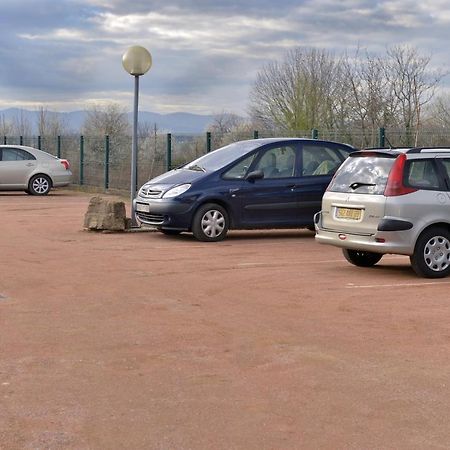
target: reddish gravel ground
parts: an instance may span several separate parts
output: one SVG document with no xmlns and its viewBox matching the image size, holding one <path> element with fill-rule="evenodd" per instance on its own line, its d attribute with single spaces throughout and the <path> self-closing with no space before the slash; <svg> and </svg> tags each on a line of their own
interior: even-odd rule
<svg viewBox="0 0 450 450">
<path fill-rule="evenodd" d="M 155 232 L 105 234 L 82 231 L 83 218 L 91 195 L 62 190 L 43 198 L 16 193 L 0 193 L 0 449 L 441 449 L 450 447 L 450 279 L 435 281 L 416 278 L 406 257 L 387 256 L 373 269 L 358 269 L 345 262 L 338 249 L 316 245 L 311 232 L 301 230 L 253 232 L 231 232 L 228 239 L 220 243 L 199 243 L 189 234 L 171 238 Z"/>
</svg>

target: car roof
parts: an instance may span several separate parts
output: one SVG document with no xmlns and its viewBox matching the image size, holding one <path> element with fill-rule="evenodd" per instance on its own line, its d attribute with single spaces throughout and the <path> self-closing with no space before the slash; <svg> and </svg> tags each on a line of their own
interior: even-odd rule
<svg viewBox="0 0 450 450">
<path fill-rule="evenodd" d="M 273 143 L 282 142 L 307 142 L 324 143 L 328 143 L 342 145 L 356 149 L 355 147 L 349 144 L 332 141 L 309 138 L 301 137 L 303 138 L 295 137 L 276 137 L 272 138 L 265 138 L 253 139 L 262 145 Z"/>
<path fill-rule="evenodd" d="M 16 145 L 12 144 L 12 145 L 7 144 L 4 144 L 0 145 L 0 150 L 3 148 L 11 148 L 20 149 L 28 152 L 34 155 L 35 156 L 39 156 L 56 158 L 56 157 L 47 152 L 38 149 L 30 146 L 20 145 Z"/>
<path fill-rule="evenodd" d="M 354 152 L 356 154 L 362 155 L 366 153 L 368 154 L 371 153 L 382 154 L 394 156 L 398 155 L 402 153 L 410 155 L 411 154 L 415 155 L 422 154 L 437 154 L 441 153 L 442 154 L 450 153 L 450 147 L 404 147 L 402 148 L 367 148 Z"/>
</svg>

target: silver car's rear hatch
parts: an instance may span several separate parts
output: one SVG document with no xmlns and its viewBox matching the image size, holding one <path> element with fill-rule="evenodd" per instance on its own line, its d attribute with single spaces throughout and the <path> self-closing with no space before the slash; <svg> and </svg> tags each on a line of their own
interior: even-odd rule
<svg viewBox="0 0 450 450">
<path fill-rule="evenodd" d="M 385 214 L 386 200 L 384 193 L 389 174 L 398 153 L 384 152 L 359 152 L 349 157 L 340 168 L 336 174 L 323 198 L 322 205 L 322 227 L 326 229 L 346 233 L 365 235 L 373 235 L 377 230 L 378 224 Z"/>
<path fill-rule="evenodd" d="M 375 233 L 379 223 L 384 215 L 386 198 L 382 195 L 350 194 L 328 192 L 323 196 L 322 209 L 322 227 L 329 230 L 347 233 L 365 235 L 371 235 Z"/>
</svg>

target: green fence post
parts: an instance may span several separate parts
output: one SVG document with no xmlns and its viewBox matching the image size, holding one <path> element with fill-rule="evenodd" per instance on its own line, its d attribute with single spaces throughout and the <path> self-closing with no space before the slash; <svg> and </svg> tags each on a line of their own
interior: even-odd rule
<svg viewBox="0 0 450 450">
<path fill-rule="evenodd" d="M 105 160 L 104 181 L 104 185 L 105 189 L 109 189 L 109 170 L 110 150 L 110 144 L 109 135 L 105 135 Z"/>
<path fill-rule="evenodd" d="M 19 139 L 19 144 L 22 145 L 23 145 L 23 136 L 20 136 Z"/>
<path fill-rule="evenodd" d="M 311 138 L 317 140 L 319 136 L 318 130 L 316 129 L 312 129 L 311 132 Z"/>
<path fill-rule="evenodd" d="M 209 153 L 211 150 L 211 132 L 206 132 L 206 153 Z"/>
<path fill-rule="evenodd" d="M 172 164 L 172 137 L 171 133 L 167 133 L 167 137 L 166 154 L 166 171 L 167 171 L 171 170 Z"/>
<path fill-rule="evenodd" d="M 61 156 L 61 137 L 59 134 L 57 137 L 57 157 L 60 158 Z"/>
<path fill-rule="evenodd" d="M 259 132 L 256 130 L 254 130 L 253 134 L 253 138 L 256 139 L 258 139 L 259 135 Z"/>
<path fill-rule="evenodd" d="M 41 150 L 41 137 L 39 134 L 38 139 L 38 149 Z"/>
<path fill-rule="evenodd" d="M 80 137 L 80 155 L 79 174 L 79 184 L 82 185 L 83 185 L 84 181 L 84 137 L 82 134 Z"/>
<path fill-rule="evenodd" d="M 380 127 L 379 130 L 379 147 L 381 148 L 385 147 L 385 129 L 384 127 Z"/>
</svg>

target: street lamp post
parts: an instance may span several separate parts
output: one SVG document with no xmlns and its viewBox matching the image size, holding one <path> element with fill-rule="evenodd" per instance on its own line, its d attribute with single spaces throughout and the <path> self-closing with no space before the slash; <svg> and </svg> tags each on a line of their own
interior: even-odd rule
<svg viewBox="0 0 450 450">
<path fill-rule="evenodd" d="M 137 173 L 137 140 L 138 118 L 139 77 L 143 75 L 151 68 L 152 62 L 151 54 L 144 48 L 140 46 L 131 46 L 125 53 L 122 58 L 122 63 L 125 70 L 135 78 L 134 89 L 133 129 L 132 138 L 131 169 L 131 224 L 133 227 L 137 226 L 134 201 L 136 195 Z"/>
</svg>

